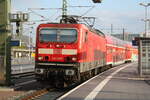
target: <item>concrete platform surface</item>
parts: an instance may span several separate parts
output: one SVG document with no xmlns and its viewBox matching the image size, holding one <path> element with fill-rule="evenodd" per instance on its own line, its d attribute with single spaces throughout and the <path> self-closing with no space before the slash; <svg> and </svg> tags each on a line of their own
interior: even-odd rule
<svg viewBox="0 0 150 100">
<path fill-rule="evenodd" d="M 150 80 L 148 79 L 140 78 L 137 72 L 137 64 L 135 63 L 129 63 L 131 64 L 126 64 L 118 66 L 107 71 L 85 82 L 74 89 L 65 94 L 56 100 L 150 100 Z"/>
<path fill-rule="evenodd" d="M 14 97 L 15 99 L 18 95 L 18 97 L 24 94 L 26 92 L 22 91 L 14 91 L 14 89 L 12 88 L 6 87 L 2 87 L 1 85 L 0 90 L 0 100 L 15 100 Z"/>
<path fill-rule="evenodd" d="M 14 91 L 14 89 L 13 88 L 5 87 L 0 86 L 0 92 L 5 91 Z"/>
</svg>

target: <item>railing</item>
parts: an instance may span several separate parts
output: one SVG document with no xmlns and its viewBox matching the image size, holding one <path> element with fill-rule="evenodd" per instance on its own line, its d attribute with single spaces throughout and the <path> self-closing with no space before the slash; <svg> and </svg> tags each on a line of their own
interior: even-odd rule
<svg viewBox="0 0 150 100">
<path fill-rule="evenodd" d="M 24 58 L 12 58 L 11 63 L 13 65 L 19 65 L 22 64 L 20 65 L 25 64 L 34 64 L 35 61 L 34 58 L 22 57 Z"/>
<path fill-rule="evenodd" d="M 33 59 L 25 58 L 21 58 L 17 59 L 12 59 L 11 73 L 11 77 L 20 77 L 32 75 L 34 74 L 34 66 L 35 68 L 34 63 L 34 59 L 32 58 Z"/>
</svg>

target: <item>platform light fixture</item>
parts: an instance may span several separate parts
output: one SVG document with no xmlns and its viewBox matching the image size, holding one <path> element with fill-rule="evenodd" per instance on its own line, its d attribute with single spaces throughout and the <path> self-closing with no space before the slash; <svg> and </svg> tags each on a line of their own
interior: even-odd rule
<svg viewBox="0 0 150 100">
<path fill-rule="evenodd" d="M 145 20 L 144 18 L 145 25 L 145 32 L 144 37 L 148 36 L 147 35 L 147 7 L 150 6 L 150 3 L 140 3 L 138 4 L 145 7 Z"/>
<path fill-rule="evenodd" d="M 103 1 L 101 0 L 93 0 L 94 3 L 101 3 Z"/>
</svg>

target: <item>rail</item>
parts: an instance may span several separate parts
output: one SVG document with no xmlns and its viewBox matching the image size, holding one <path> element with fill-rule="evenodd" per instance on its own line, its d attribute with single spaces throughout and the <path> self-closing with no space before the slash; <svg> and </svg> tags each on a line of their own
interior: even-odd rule
<svg viewBox="0 0 150 100">
<path fill-rule="evenodd" d="M 32 100 L 43 95 L 48 94 L 46 93 L 56 90 L 52 88 L 48 89 L 50 88 L 46 88 L 36 91 L 33 92 L 29 94 L 22 96 L 19 98 L 17 99 L 22 100 Z"/>
</svg>

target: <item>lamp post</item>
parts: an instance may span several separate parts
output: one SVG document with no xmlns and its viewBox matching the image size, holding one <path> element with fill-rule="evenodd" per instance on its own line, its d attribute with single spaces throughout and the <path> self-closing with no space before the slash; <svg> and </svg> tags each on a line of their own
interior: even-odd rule
<svg viewBox="0 0 150 100">
<path fill-rule="evenodd" d="M 148 23 L 148 33 L 150 33 L 150 19 L 147 19 Z"/>
<path fill-rule="evenodd" d="M 144 19 L 145 23 L 145 32 L 144 37 L 148 36 L 147 35 L 147 7 L 150 6 L 150 3 L 145 4 L 143 3 L 138 4 L 145 7 L 145 21 Z"/>
<path fill-rule="evenodd" d="M 31 60 L 31 35 L 32 31 L 30 31 L 29 34 L 29 60 Z"/>
<path fill-rule="evenodd" d="M 31 29 L 29 33 L 29 60 L 31 60 L 31 52 L 32 54 L 31 49 L 32 51 L 31 47 L 32 45 L 30 44 L 32 44 L 31 40 L 31 36 L 33 28 L 34 27 L 30 27 Z"/>
</svg>

